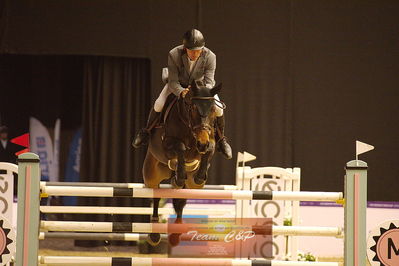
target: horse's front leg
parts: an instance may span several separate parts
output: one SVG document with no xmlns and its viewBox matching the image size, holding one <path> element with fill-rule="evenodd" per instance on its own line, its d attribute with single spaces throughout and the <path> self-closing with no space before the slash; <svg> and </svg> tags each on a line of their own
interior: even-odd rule
<svg viewBox="0 0 399 266">
<path fill-rule="evenodd" d="M 185 161 L 184 154 L 186 150 L 185 144 L 181 142 L 178 142 L 175 146 L 175 150 L 174 150 L 177 156 L 177 165 L 176 174 L 174 178 L 172 180 L 172 184 L 174 188 L 183 188 L 185 181 L 187 177 L 185 167 Z"/>
<path fill-rule="evenodd" d="M 210 151 L 201 156 L 201 158 L 200 163 L 198 171 L 194 174 L 194 181 L 196 185 L 198 185 L 203 186 L 207 179 L 208 171 L 208 170 L 210 166 L 210 159 L 213 153 L 213 151 Z"/>
</svg>

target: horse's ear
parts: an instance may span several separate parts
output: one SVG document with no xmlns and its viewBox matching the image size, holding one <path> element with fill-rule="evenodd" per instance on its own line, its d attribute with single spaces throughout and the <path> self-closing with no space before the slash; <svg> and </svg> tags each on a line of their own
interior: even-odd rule
<svg viewBox="0 0 399 266">
<path fill-rule="evenodd" d="M 211 95 L 214 96 L 220 92 L 222 88 L 222 83 L 219 83 L 218 85 L 211 89 Z"/>
</svg>

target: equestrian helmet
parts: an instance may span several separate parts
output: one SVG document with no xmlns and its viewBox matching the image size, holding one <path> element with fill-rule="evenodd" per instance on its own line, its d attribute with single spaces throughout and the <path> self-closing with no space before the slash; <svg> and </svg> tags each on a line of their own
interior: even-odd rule
<svg viewBox="0 0 399 266">
<path fill-rule="evenodd" d="M 183 35 L 183 43 L 184 47 L 190 50 L 198 50 L 202 49 L 205 45 L 205 40 L 203 35 L 199 30 L 195 29 L 192 29 L 188 31 Z"/>
</svg>

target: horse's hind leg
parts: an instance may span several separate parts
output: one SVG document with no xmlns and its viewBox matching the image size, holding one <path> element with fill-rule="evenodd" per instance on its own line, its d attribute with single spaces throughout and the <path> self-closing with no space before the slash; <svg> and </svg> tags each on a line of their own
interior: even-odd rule
<svg viewBox="0 0 399 266">
<path fill-rule="evenodd" d="M 153 198 L 153 213 L 151 217 L 151 223 L 159 223 L 159 216 L 158 211 L 160 198 Z M 161 235 L 158 233 L 150 233 L 148 236 L 147 242 L 153 246 L 155 246 L 159 244 L 161 240 Z"/>
<path fill-rule="evenodd" d="M 170 175 L 170 170 L 166 167 L 159 163 L 153 155 L 148 151 L 144 163 L 143 171 L 144 183 L 147 188 L 159 188 L 159 185 L 162 180 L 168 178 Z M 159 223 L 159 217 L 158 210 L 160 198 L 153 198 L 153 213 L 151 217 L 151 223 Z M 146 241 L 153 246 L 158 245 L 161 240 L 161 237 L 159 233 L 150 233 Z"/>
<path fill-rule="evenodd" d="M 182 223 L 183 208 L 185 207 L 187 200 L 188 199 L 173 199 L 173 206 L 177 216 L 175 223 L 180 224 Z M 169 242 L 172 246 L 176 246 L 179 244 L 180 240 L 180 233 L 174 233 L 169 236 Z"/>
</svg>

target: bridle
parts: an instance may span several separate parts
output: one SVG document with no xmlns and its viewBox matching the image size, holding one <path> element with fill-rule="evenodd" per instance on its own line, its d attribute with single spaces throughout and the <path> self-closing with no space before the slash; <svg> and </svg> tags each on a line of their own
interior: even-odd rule
<svg viewBox="0 0 399 266">
<path fill-rule="evenodd" d="M 189 128 L 191 133 L 195 140 L 196 136 L 195 131 L 199 129 L 204 130 L 205 130 L 210 134 L 211 134 L 213 127 L 208 124 L 202 123 L 195 125 L 193 125 L 192 120 L 192 116 L 193 106 L 195 105 L 192 100 L 203 100 L 214 101 L 216 105 L 222 109 L 226 109 L 226 104 L 223 102 L 213 97 L 207 97 L 193 96 L 188 99 L 189 101 L 185 99 L 183 99 L 184 106 L 186 106 L 189 108 L 185 110 L 187 114 L 186 118 L 183 117 L 181 112 L 179 102 L 177 105 L 179 117 L 182 122 Z"/>
<path fill-rule="evenodd" d="M 223 102 L 219 100 L 214 98 L 215 97 L 205 97 L 195 96 L 190 98 L 191 100 L 195 99 L 193 100 L 212 100 L 217 103 L 214 103 L 220 107 L 220 108 L 224 110 L 225 108 L 226 110 L 226 104 Z M 221 105 L 218 105 L 219 104 Z"/>
</svg>

